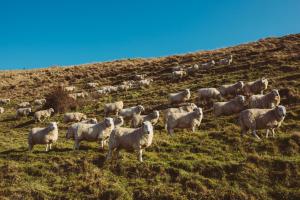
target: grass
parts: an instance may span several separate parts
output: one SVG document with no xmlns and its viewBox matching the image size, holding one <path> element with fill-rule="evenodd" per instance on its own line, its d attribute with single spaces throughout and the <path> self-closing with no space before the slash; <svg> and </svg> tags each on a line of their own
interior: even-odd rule
<svg viewBox="0 0 300 200">
<path fill-rule="evenodd" d="M 142 199 L 275 199 L 300 199 L 300 193 L 300 116 L 299 92 L 300 82 L 300 34 L 277 38 L 270 38 L 251 43 L 219 50 L 152 59 L 134 59 L 104 63 L 98 63 L 66 68 L 55 68 L 29 71 L 1 72 L 1 97 L 12 97 L 12 103 L 5 107 L 7 111 L 0 115 L 0 195 L 1 199 Z M 258 132 L 264 140 L 258 141 L 249 135 L 241 139 L 236 116 L 232 116 L 215 118 L 208 108 L 204 108 L 204 120 L 197 132 L 177 131 L 173 137 L 166 134 L 161 121 L 156 128 L 153 144 L 144 154 L 144 163 L 139 163 L 132 152 L 121 151 L 121 160 L 104 163 L 107 150 L 99 151 L 99 144 L 83 142 L 80 150 L 72 151 L 73 142 L 64 139 L 68 124 L 60 123 L 59 127 L 60 131 L 59 140 L 52 151 L 45 153 L 44 146 L 35 146 L 32 154 L 27 151 L 27 134 L 33 126 L 46 126 L 47 122 L 39 124 L 32 123 L 31 117 L 18 120 L 13 119 L 16 104 L 22 101 L 30 101 L 47 94 L 54 87 L 61 83 L 73 85 L 83 89 L 85 83 L 93 81 L 102 85 L 117 84 L 131 76 L 132 73 L 145 73 L 154 79 L 153 85 L 147 88 L 118 93 L 94 99 L 90 97 L 79 110 L 99 120 L 103 119 L 103 104 L 110 101 L 124 100 L 126 106 L 141 104 L 145 106 L 146 111 L 167 106 L 167 93 L 190 87 L 193 94 L 191 101 L 195 101 L 195 90 L 202 87 L 216 87 L 222 84 L 240 80 L 249 81 L 265 76 L 270 80 L 270 88 L 288 88 L 295 97 L 293 101 L 283 98 L 282 102 L 287 108 L 288 114 L 282 126 L 277 132 L 276 138 L 265 139 L 263 131 Z M 208 70 L 200 69 L 199 73 L 190 76 L 180 82 L 173 82 L 168 79 L 169 68 L 175 64 L 190 65 L 213 59 L 219 59 L 231 53 L 235 56 L 232 66 L 216 66 Z M 52 116 L 51 121 L 62 121 L 62 113 Z"/>
</svg>

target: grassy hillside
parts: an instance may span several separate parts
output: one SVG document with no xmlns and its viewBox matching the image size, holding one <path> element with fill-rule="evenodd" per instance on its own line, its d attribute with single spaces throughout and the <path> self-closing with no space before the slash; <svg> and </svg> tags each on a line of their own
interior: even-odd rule
<svg viewBox="0 0 300 200">
<path fill-rule="evenodd" d="M 0 72 L 0 97 L 12 98 L 11 104 L 5 107 L 7 111 L 0 115 L 0 199 L 134 199 L 138 200 L 155 199 L 285 199 L 300 199 L 300 43 L 300 34 L 276 38 L 270 38 L 247 44 L 211 51 L 203 51 L 190 54 L 151 59 L 134 59 L 61 68 L 57 67 L 37 70 Z M 90 96 L 78 110 L 101 120 L 103 116 L 103 103 L 122 99 L 126 106 L 141 104 L 145 106 L 146 112 L 167 107 L 167 93 L 190 87 L 193 95 L 191 102 L 195 102 L 195 91 L 202 87 L 217 87 L 222 84 L 235 82 L 239 80 L 249 81 L 264 77 L 269 78 L 270 88 L 287 89 L 281 90 L 282 104 L 286 106 L 288 113 L 283 125 L 277 132 L 277 137 L 266 139 L 264 130 L 258 133 L 264 140 L 258 141 L 249 135 L 241 139 L 236 116 L 215 118 L 209 109 L 204 109 L 204 120 L 196 134 L 185 131 L 176 131 L 173 137 L 166 134 L 161 121 L 156 128 L 153 145 L 144 152 L 144 163 L 139 163 L 133 153 L 121 151 L 122 159 L 111 163 L 104 162 L 107 149 L 99 151 L 99 144 L 83 142 L 79 151 L 72 151 L 73 142 L 65 139 L 67 124 L 62 123 L 62 114 L 55 114 L 51 121 L 61 121 L 59 139 L 53 150 L 48 153 L 44 152 L 44 146 L 36 146 L 32 154 L 27 151 L 27 136 L 30 129 L 35 126 L 46 126 L 47 122 L 33 125 L 31 118 L 18 120 L 13 119 L 16 104 L 25 101 L 30 101 L 48 94 L 56 86 L 63 84 L 73 85 L 90 92 L 94 91 L 85 88 L 86 82 L 97 82 L 101 85 L 115 85 L 125 80 L 129 80 L 134 73 L 144 73 L 155 80 L 149 88 L 146 88 L 99 97 Z M 178 64 L 187 66 L 227 57 L 231 54 L 235 57 L 231 66 L 217 65 L 209 69 L 203 69 L 179 82 L 174 82 L 169 79 L 170 68 Z"/>
</svg>

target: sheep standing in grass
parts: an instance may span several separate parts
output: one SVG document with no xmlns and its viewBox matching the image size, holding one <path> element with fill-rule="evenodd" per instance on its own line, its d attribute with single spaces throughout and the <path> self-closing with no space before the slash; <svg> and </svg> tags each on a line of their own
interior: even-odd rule
<svg viewBox="0 0 300 200">
<path fill-rule="evenodd" d="M 34 100 L 33 104 L 34 102 L 34 105 L 39 106 L 41 106 L 46 103 L 46 99 L 38 99 Z"/>
<path fill-rule="evenodd" d="M 112 103 L 108 103 L 104 105 L 104 113 L 106 117 L 109 113 L 113 113 L 117 115 L 119 114 L 120 110 L 122 110 L 124 105 L 123 102 L 124 101 L 119 101 Z"/>
<path fill-rule="evenodd" d="M 5 111 L 3 107 L 0 107 L 0 114 L 4 113 L 4 111 Z"/>
<path fill-rule="evenodd" d="M 75 140 L 74 147 L 75 149 L 79 149 L 80 142 L 83 141 L 101 141 L 101 146 L 102 150 L 104 147 L 104 143 L 109 137 L 111 133 L 114 128 L 114 123 L 112 118 L 105 118 L 104 121 L 97 124 L 76 123 L 73 128 L 75 128 L 74 132 L 74 136 L 73 135 L 72 137 L 72 132 L 67 131 L 67 138 L 71 138 L 74 137 Z"/>
<path fill-rule="evenodd" d="M 215 88 L 200 88 L 202 89 L 198 89 L 197 92 L 198 99 L 201 103 L 206 104 L 210 102 L 214 99 L 222 100 L 221 99 L 221 94 L 219 90 Z"/>
<path fill-rule="evenodd" d="M 229 59 L 227 58 L 220 59 L 219 64 L 228 65 L 230 65 L 233 61 L 233 54 L 232 56 L 231 54 Z"/>
<path fill-rule="evenodd" d="M 134 74 L 134 78 L 133 76 L 134 80 L 140 81 L 138 80 L 144 80 L 146 76 L 145 74 L 136 74 L 135 76 Z"/>
<path fill-rule="evenodd" d="M 124 124 L 124 120 L 122 116 L 117 116 L 119 117 L 114 118 L 114 123 L 115 129 L 116 127 L 120 127 Z"/>
<path fill-rule="evenodd" d="M 261 109 L 265 108 L 265 109 L 269 108 L 269 109 L 279 105 L 280 103 L 280 96 L 278 90 L 274 89 L 271 92 L 265 95 L 252 95 L 249 99 L 249 108 L 261 108 Z"/>
<path fill-rule="evenodd" d="M 249 129 L 250 129 L 253 135 L 258 139 L 260 139 L 260 138 L 256 133 L 257 130 L 263 129 L 267 129 L 266 137 L 268 137 L 269 131 L 270 128 L 271 130 L 274 138 L 275 134 L 275 128 L 276 128 L 280 127 L 286 115 L 286 108 L 283 106 L 276 106 L 275 108 L 271 109 L 248 109 L 241 112 L 239 116 L 239 123 L 241 127 L 242 131 L 241 134 L 242 136 L 247 133 Z"/>
<path fill-rule="evenodd" d="M 155 110 L 153 112 L 147 115 L 134 115 L 131 122 L 131 127 L 136 128 L 142 125 L 143 122 L 147 121 L 151 122 L 152 125 L 158 124 L 157 123 L 159 119 L 159 111 Z"/>
<path fill-rule="evenodd" d="M 209 61 L 211 62 L 204 63 L 200 65 L 205 69 L 207 69 L 214 66 L 216 64 L 214 60 Z"/>
<path fill-rule="evenodd" d="M 64 114 L 64 121 L 65 123 L 72 122 L 77 122 L 87 119 L 87 116 L 85 114 L 77 112 L 73 112 L 75 113 L 68 113 Z"/>
<path fill-rule="evenodd" d="M 26 117 L 32 112 L 31 108 L 20 108 L 18 109 L 17 109 L 16 113 L 16 117 L 17 119 L 22 117 Z"/>
<path fill-rule="evenodd" d="M 169 134 L 173 135 L 174 130 L 175 128 L 184 129 L 191 129 L 193 133 L 197 129 L 195 128 L 200 126 L 203 116 L 203 112 L 201 108 L 195 108 L 194 111 L 185 113 L 170 113 L 167 118 L 167 122 L 166 127 Z"/>
<path fill-rule="evenodd" d="M 174 104 L 178 104 L 183 103 L 188 100 L 189 100 L 191 96 L 190 91 L 189 89 L 185 89 L 185 90 L 178 93 L 173 93 L 169 94 L 169 102 L 171 105 Z"/>
<path fill-rule="evenodd" d="M 145 111 L 144 107 L 141 105 L 137 105 L 139 106 L 136 106 L 128 108 L 122 109 L 119 113 L 119 115 L 123 117 L 125 119 L 130 119 L 135 115 L 141 114 L 141 113 Z"/>
<path fill-rule="evenodd" d="M 98 87 L 98 83 L 93 82 L 89 82 L 88 84 L 87 82 L 87 87 L 90 88 L 94 88 Z"/>
<path fill-rule="evenodd" d="M 109 160 L 112 158 L 112 154 L 115 149 L 117 152 L 117 157 L 119 157 L 119 152 L 121 149 L 132 150 L 136 150 L 138 153 L 138 161 L 143 162 L 142 154 L 144 149 L 148 147 L 152 144 L 153 136 L 153 128 L 152 124 L 148 121 L 144 122 L 140 128 L 133 129 L 135 128 L 125 128 L 121 127 L 114 129 L 109 139 L 109 151 L 107 155 L 107 160 Z"/>
<path fill-rule="evenodd" d="M 5 105 L 10 103 L 10 99 L 0 99 L 0 105 Z"/>
<path fill-rule="evenodd" d="M 267 89 L 268 85 L 268 80 L 265 78 L 261 78 L 261 79 L 251 82 L 249 82 L 245 83 L 243 90 L 244 90 L 244 94 L 247 96 L 249 96 L 253 94 L 263 94 L 263 91 Z"/>
<path fill-rule="evenodd" d="M 188 74 L 193 74 L 199 70 L 199 66 L 196 64 L 192 66 L 187 68 L 186 70 Z"/>
<path fill-rule="evenodd" d="M 146 79 L 138 81 L 137 80 L 136 85 L 137 88 L 149 87 L 151 83 L 152 81 L 153 83 L 153 79 Z"/>
<path fill-rule="evenodd" d="M 222 96 L 226 96 L 230 95 L 235 96 L 243 89 L 244 85 L 243 81 L 238 81 L 237 83 L 233 84 L 223 85 L 218 89 L 220 92 Z"/>
<path fill-rule="evenodd" d="M 183 70 L 179 70 L 181 71 L 173 71 L 172 74 L 172 79 L 175 80 L 180 80 L 186 76 L 187 76 L 187 72 Z"/>
<path fill-rule="evenodd" d="M 67 128 L 66 139 L 72 139 L 70 138 L 74 139 L 75 133 L 76 132 L 78 123 L 93 124 L 97 124 L 98 122 L 96 118 L 92 118 L 84 120 L 83 120 L 79 122 L 75 123 L 73 123 L 68 129 Z"/>
<path fill-rule="evenodd" d="M 55 122 L 51 122 L 48 127 L 44 128 L 33 128 L 30 132 L 28 138 L 29 151 L 31 151 L 36 144 L 46 144 L 46 151 L 51 150 L 51 148 L 52 144 L 56 142 L 58 138 L 58 130 L 57 123 Z"/>
<path fill-rule="evenodd" d="M 245 97 L 241 95 L 238 95 L 238 96 L 231 100 L 227 102 L 218 102 L 214 103 L 213 108 L 215 116 L 226 115 L 230 115 L 235 113 L 239 113 L 241 111 L 245 109 L 245 105 L 246 101 Z"/>
<path fill-rule="evenodd" d="M 77 88 L 74 86 L 66 86 L 68 87 L 64 87 L 64 90 L 67 92 L 71 92 L 75 90 Z"/>
<path fill-rule="evenodd" d="M 52 108 L 46 110 L 42 110 L 35 112 L 34 117 L 35 122 L 39 122 L 43 121 L 48 118 L 50 118 L 52 113 L 54 113 L 54 109 Z"/>
<path fill-rule="evenodd" d="M 23 102 L 21 103 L 20 103 L 17 105 L 19 109 L 20 108 L 25 108 L 30 107 L 30 103 L 28 102 Z"/>
</svg>

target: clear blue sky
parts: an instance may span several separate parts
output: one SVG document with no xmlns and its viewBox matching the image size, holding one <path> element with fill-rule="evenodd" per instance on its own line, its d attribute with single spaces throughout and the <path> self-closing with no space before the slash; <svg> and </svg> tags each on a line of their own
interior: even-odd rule
<svg viewBox="0 0 300 200">
<path fill-rule="evenodd" d="M 126 58 L 163 56 L 191 52 L 204 49 L 213 49 L 247 42 L 270 36 L 279 36 L 292 33 L 300 33 L 300 0 L 184 0 L 105 0 L 7 0 L 0 0 L 0 69 L 8 69 L 45 67 L 53 65 L 69 65 Z"/>
</svg>

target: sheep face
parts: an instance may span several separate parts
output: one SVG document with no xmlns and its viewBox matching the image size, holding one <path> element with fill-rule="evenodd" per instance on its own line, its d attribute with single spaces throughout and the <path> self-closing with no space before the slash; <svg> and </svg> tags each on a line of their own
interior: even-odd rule
<svg viewBox="0 0 300 200">
<path fill-rule="evenodd" d="M 247 102 L 246 101 L 245 96 L 241 95 L 239 95 L 234 99 L 237 99 L 235 100 L 243 105 Z"/>
<path fill-rule="evenodd" d="M 267 89 L 268 84 L 268 80 L 266 78 L 262 78 L 260 81 L 261 84 L 263 89 L 265 89 L 263 90 Z"/>
<path fill-rule="evenodd" d="M 105 117 L 104 122 L 107 128 L 108 127 L 113 127 L 114 125 L 113 119 L 111 118 L 106 118 Z"/>
<path fill-rule="evenodd" d="M 244 85 L 244 82 L 243 81 L 239 81 L 238 84 L 238 89 L 241 89 L 239 90 L 243 89 Z"/>
<path fill-rule="evenodd" d="M 281 117 L 285 117 L 286 115 L 286 108 L 283 106 L 277 106 L 275 109 L 279 116 Z"/>
<path fill-rule="evenodd" d="M 159 117 L 159 111 L 155 110 L 153 112 L 155 117 Z"/>
<path fill-rule="evenodd" d="M 115 119 L 114 124 L 117 124 L 121 126 L 124 124 L 124 120 L 122 116 L 119 116 Z"/>
<path fill-rule="evenodd" d="M 58 129 L 57 122 L 50 122 L 49 127 L 52 132 L 54 129 Z"/>
<path fill-rule="evenodd" d="M 198 108 L 198 107 L 194 109 L 193 112 L 194 112 L 198 115 L 197 116 L 201 117 L 199 116 L 203 116 L 203 113 L 202 108 Z"/>
<path fill-rule="evenodd" d="M 183 93 L 187 95 L 190 94 L 190 89 L 186 89 L 183 91 L 185 92 Z"/>
<path fill-rule="evenodd" d="M 278 99 L 280 96 L 280 95 L 278 91 L 278 90 L 275 89 L 271 91 L 271 93 L 274 98 L 274 99 Z"/>
<path fill-rule="evenodd" d="M 193 110 L 198 107 L 193 103 L 189 103 L 188 106 L 190 106 L 192 109 Z"/>
<path fill-rule="evenodd" d="M 142 128 L 144 133 L 149 134 L 153 134 L 153 128 L 152 124 L 148 121 L 144 122 L 143 121 L 143 125 Z"/>
<path fill-rule="evenodd" d="M 55 112 L 53 108 L 51 108 L 49 109 L 50 113 L 54 113 Z"/>
<path fill-rule="evenodd" d="M 145 110 L 143 106 L 142 105 L 138 105 L 137 107 L 140 112 L 144 112 Z"/>
</svg>

